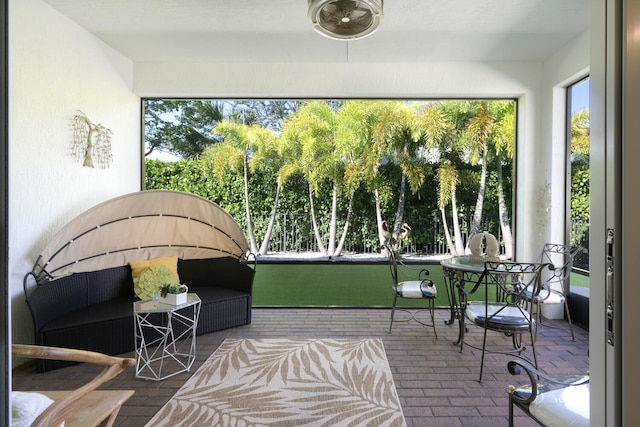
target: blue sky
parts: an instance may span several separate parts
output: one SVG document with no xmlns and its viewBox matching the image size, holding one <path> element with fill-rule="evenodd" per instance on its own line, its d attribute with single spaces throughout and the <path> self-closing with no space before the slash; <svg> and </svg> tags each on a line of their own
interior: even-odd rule
<svg viewBox="0 0 640 427">
<path fill-rule="evenodd" d="M 590 80 L 586 79 L 572 86 L 572 107 L 571 111 L 574 113 L 584 108 L 589 108 L 589 96 Z"/>
</svg>

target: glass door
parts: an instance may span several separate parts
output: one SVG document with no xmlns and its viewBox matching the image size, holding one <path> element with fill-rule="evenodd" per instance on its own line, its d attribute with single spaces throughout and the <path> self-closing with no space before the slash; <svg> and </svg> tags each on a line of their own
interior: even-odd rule
<svg viewBox="0 0 640 427">
<path fill-rule="evenodd" d="M 567 221 L 566 228 L 568 236 L 567 241 L 574 247 L 589 248 L 590 169 L 589 163 L 590 145 L 590 107 L 589 103 L 590 79 L 586 77 L 568 86 L 567 91 L 567 193 Z M 589 252 L 578 254 L 574 262 L 574 266 L 569 283 L 570 289 L 569 302 L 571 317 L 573 323 L 587 329 L 589 325 L 589 296 L 590 292 L 589 269 Z"/>
</svg>

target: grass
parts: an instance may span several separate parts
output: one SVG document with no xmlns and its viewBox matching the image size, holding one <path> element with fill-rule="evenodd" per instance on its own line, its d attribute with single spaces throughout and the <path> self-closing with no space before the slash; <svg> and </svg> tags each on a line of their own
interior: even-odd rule
<svg viewBox="0 0 640 427">
<path fill-rule="evenodd" d="M 384 262 L 359 263 L 355 262 L 269 262 L 258 264 L 254 281 L 253 303 L 254 307 L 391 307 L 393 297 L 392 284 L 388 263 Z M 448 307 L 449 303 L 441 266 L 435 261 L 431 263 L 412 264 L 402 269 L 400 280 L 409 280 L 415 277 L 420 269 L 427 268 L 430 272 L 429 276 L 437 286 L 438 296 L 435 303 L 437 307 Z M 588 276 L 572 274 L 571 286 L 589 287 Z M 398 306 L 425 307 L 425 300 L 398 299 Z M 409 267 L 411 276 L 403 274 Z"/>
<path fill-rule="evenodd" d="M 590 278 L 589 276 L 584 274 L 572 273 L 570 279 L 570 286 L 573 287 L 575 286 L 580 287 L 589 288 L 590 286 Z"/>
<path fill-rule="evenodd" d="M 268 307 L 390 307 L 393 299 L 392 284 L 388 263 L 323 262 L 293 263 L 262 263 L 258 265 L 254 282 L 253 306 Z M 416 264 L 410 266 L 414 275 L 422 268 L 429 269 L 431 278 L 438 288 L 437 306 L 449 307 L 440 264 Z M 425 306 L 425 301 L 400 299 L 398 306 Z M 400 279 L 408 280 L 408 276 Z"/>
</svg>

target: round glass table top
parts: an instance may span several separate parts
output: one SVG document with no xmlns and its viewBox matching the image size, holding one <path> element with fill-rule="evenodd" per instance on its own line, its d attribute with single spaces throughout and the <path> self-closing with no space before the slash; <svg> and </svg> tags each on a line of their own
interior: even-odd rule
<svg viewBox="0 0 640 427">
<path fill-rule="evenodd" d="M 470 255 L 465 256 L 458 256 L 445 259 L 441 261 L 441 265 L 446 268 L 475 272 L 480 272 L 484 271 L 485 265 L 485 261 L 499 261 L 499 259 L 495 257 L 478 256 Z"/>
</svg>

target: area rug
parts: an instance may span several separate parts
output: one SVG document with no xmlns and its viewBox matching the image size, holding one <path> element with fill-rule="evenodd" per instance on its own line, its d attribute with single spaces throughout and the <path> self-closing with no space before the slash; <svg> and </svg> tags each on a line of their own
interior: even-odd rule
<svg viewBox="0 0 640 427">
<path fill-rule="evenodd" d="M 157 414 L 150 420 L 147 426 L 379 426 L 402 426 L 406 425 L 381 339 L 227 339 Z"/>
</svg>

